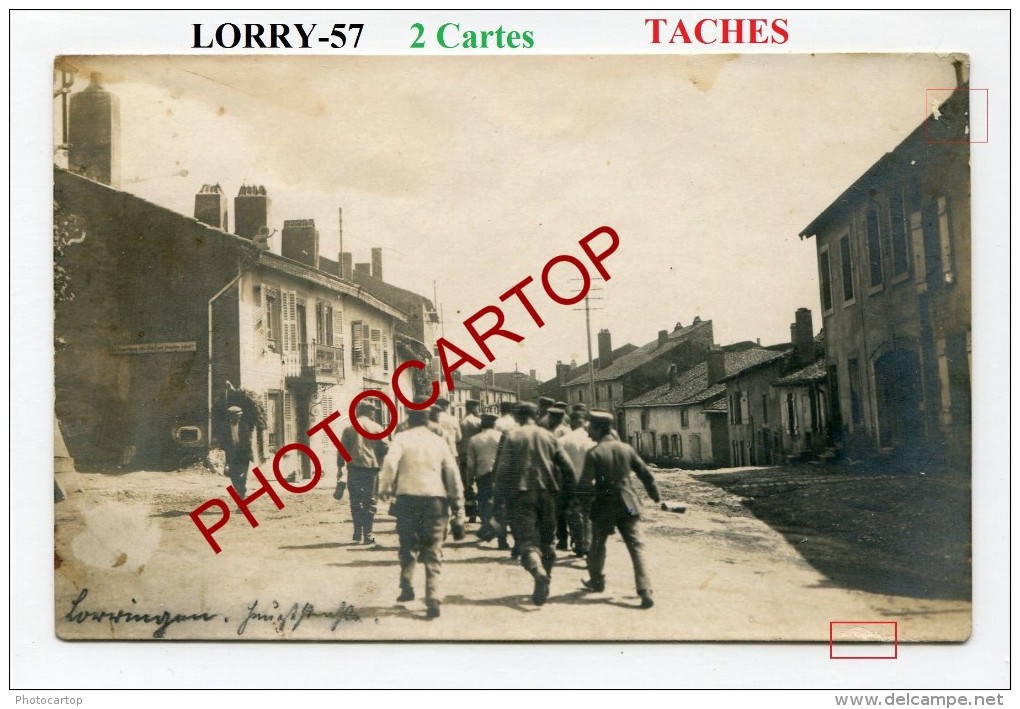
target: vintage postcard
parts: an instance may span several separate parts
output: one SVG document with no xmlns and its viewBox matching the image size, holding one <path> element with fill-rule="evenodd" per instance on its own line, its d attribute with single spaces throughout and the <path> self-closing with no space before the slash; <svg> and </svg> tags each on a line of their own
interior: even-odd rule
<svg viewBox="0 0 1020 709">
<path fill-rule="evenodd" d="M 987 140 L 986 92 L 971 89 L 967 54 L 777 54 L 362 56 L 59 56 L 54 63 L 53 225 L 55 302 L 54 629 L 64 640 L 491 641 L 796 641 L 858 646 L 880 655 L 910 642 L 965 642 L 971 634 L 971 144 Z M 507 29 L 496 41 L 526 43 L 528 34 Z"/>
</svg>

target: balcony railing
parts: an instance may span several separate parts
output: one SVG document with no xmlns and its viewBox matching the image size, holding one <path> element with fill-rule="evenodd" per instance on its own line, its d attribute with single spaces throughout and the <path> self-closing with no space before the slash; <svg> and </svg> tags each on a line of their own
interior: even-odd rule
<svg viewBox="0 0 1020 709">
<path fill-rule="evenodd" d="M 298 378 L 310 381 L 339 382 L 344 378 L 344 368 L 343 347 L 323 345 L 312 342 L 300 344 L 297 351 L 286 353 L 284 357 L 285 375 L 290 378 Z"/>
</svg>

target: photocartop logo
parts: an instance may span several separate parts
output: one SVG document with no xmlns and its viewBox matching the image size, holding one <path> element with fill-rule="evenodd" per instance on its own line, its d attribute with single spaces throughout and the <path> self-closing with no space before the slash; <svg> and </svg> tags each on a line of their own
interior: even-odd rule
<svg viewBox="0 0 1020 709">
<path fill-rule="evenodd" d="M 543 291 L 550 300 L 559 305 L 574 305 L 583 300 L 590 290 L 592 276 L 584 259 L 565 253 L 550 258 L 542 269 L 540 277 Z M 275 454 L 272 465 L 276 482 L 289 493 L 300 494 L 312 490 L 322 477 L 322 465 L 316 453 L 304 443 L 294 442 L 282 446 Z M 397 424 L 396 403 L 381 390 L 364 390 L 353 397 L 347 411 L 352 426 L 366 440 L 379 440 L 389 436 Z M 487 342 L 490 338 L 501 337 L 519 344 L 525 336 L 505 328 L 506 317 L 500 305 L 488 304 L 463 321 L 463 326 L 484 358 L 491 364 L 495 358 Z M 603 263 L 619 246 L 619 235 L 609 226 L 601 226 L 580 239 L 578 243 L 584 256 L 602 279 L 608 281 L 612 278 Z M 212 498 L 190 512 L 191 519 L 216 555 L 222 551 L 213 534 L 226 525 L 231 515 L 228 499 Z M 468 364 L 479 370 L 486 368 L 483 361 L 441 336 L 436 343 L 447 391 L 454 390 L 453 372 Z M 231 484 L 225 490 L 253 529 L 260 524 L 250 509 L 251 503 L 266 494 L 280 511 L 286 504 L 259 469 L 255 467 L 251 471 L 259 485 L 253 493 L 242 499 Z M 417 360 L 408 360 L 396 367 L 391 378 L 391 388 L 397 401 L 412 410 L 426 410 L 438 399 L 440 392 L 439 381 L 431 382 L 431 393 L 427 401 L 417 404 L 400 388 L 399 377 L 409 368 L 425 370 L 426 364 Z M 538 329 L 546 324 L 527 291 L 535 279 L 529 274 L 498 297 L 500 304 L 516 300 Z M 389 425 L 377 434 L 364 430 L 356 418 L 357 404 L 374 397 L 389 411 Z M 314 472 L 310 480 L 301 485 L 289 482 L 280 467 L 281 460 L 292 450 L 307 457 Z M 332 426 L 341 416 L 340 411 L 334 411 L 306 431 L 308 437 L 322 434 L 328 437 L 344 460 L 349 462 L 352 458 Z M 565 295 L 557 292 L 550 282 L 550 272 L 562 264 L 577 270 L 582 285 L 578 292 Z M 219 508 L 219 518 L 209 526 L 200 516 L 212 508 Z M 490 319 L 481 332 L 478 322 L 486 318 Z"/>
</svg>

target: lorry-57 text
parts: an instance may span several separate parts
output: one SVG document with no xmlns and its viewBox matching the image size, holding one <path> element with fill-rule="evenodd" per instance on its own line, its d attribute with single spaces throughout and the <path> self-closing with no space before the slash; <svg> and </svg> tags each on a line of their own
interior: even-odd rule
<svg viewBox="0 0 1020 709">
<path fill-rule="evenodd" d="M 198 22 L 193 26 L 194 38 L 192 48 L 239 48 L 252 49 L 256 48 L 269 49 L 291 48 L 308 49 L 312 47 L 315 40 L 335 49 L 340 49 L 346 47 L 357 48 L 364 27 L 364 23 L 335 23 L 329 32 L 325 33 L 325 25 L 320 36 L 315 35 L 317 24 L 255 23 L 236 24 L 232 23 L 224 23 L 212 28 L 207 28 Z"/>
</svg>

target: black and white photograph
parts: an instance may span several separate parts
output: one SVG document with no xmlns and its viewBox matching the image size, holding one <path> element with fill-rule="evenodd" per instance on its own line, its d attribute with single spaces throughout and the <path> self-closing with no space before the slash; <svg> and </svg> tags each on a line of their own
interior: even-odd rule
<svg viewBox="0 0 1020 709">
<path fill-rule="evenodd" d="M 992 10 L 589 9 L 585 10 L 312 8 L 11 10 L 9 20 L 10 168 L 9 695 L 13 705 L 161 706 L 266 699 L 384 702 L 390 689 L 570 689 L 573 702 L 603 701 L 604 689 L 660 689 L 697 707 L 731 699 L 771 706 L 1005 706 L 1010 686 L 1010 215 L 1009 11 Z M 491 692 L 472 695 L 501 708 L 519 697 Z"/>
<path fill-rule="evenodd" d="M 331 56 L 60 55 L 53 63 L 54 625 L 65 640 L 480 641 L 861 641 L 881 645 L 967 641 L 971 632 L 971 147 L 988 133 L 972 116 L 987 93 L 971 90 L 967 54 Z"/>
</svg>

